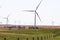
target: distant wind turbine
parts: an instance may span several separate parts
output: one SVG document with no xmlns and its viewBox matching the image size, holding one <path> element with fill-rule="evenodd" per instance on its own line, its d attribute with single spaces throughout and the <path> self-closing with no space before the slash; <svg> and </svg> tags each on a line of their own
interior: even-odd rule
<svg viewBox="0 0 60 40">
<path fill-rule="evenodd" d="M 52 21 L 52 25 L 54 25 L 54 21 Z"/>
<path fill-rule="evenodd" d="M 16 19 L 14 23 L 15 23 L 16 26 Z"/>
<path fill-rule="evenodd" d="M 8 17 L 4 17 L 0 16 L 1 17 L 4 19 L 6 19 L 6 23 L 8 26 L 9 18 L 10 15 L 6 16 Z"/>
<path fill-rule="evenodd" d="M 0 24 L 2 24 L 2 20 L 0 20 Z"/>
<path fill-rule="evenodd" d="M 29 12 L 34 12 L 35 13 L 34 16 L 34 27 L 36 27 L 36 15 L 37 15 L 40 21 L 41 21 L 41 20 L 37 12 L 37 8 L 38 9 L 40 4 L 41 4 L 43 0 L 40 1 L 40 2 L 35 9 L 36 10 L 23 10 Z"/>
<path fill-rule="evenodd" d="M 2 8 L 1 4 L 0 7 L 1 8 Z"/>
</svg>

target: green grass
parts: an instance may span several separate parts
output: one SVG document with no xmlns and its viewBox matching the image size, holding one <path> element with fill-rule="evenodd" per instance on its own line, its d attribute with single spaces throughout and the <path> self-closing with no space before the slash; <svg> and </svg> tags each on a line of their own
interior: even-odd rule
<svg viewBox="0 0 60 40">
<path fill-rule="evenodd" d="M 0 40 L 4 40 L 4 38 L 7 38 L 7 40 L 17 40 L 18 37 L 20 40 L 26 40 L 27 37 L 29 40 L 32 40 L 33 36 L 35 40 L 37 40 L 37 37 L 39 37 L 39 39 L 41 39 L 41 37 L 43 37 L 43 39 L 45 38 L 46 40 L 53 40 L 54 39 L 54 40 L 59 40 L 60 39 L 60 29 L 29 29 L 29 30 L 5 30 L 5 31 L 0 31 Z M 53 35 L 54 37 L 52 37 Z M 5 33 L 5 34 L 4 33 Z M 6 34 L 7 33 L 7 34 Z M 10 33 L 10 34 L 9 34 Z M 49 38 L 48 37 L 49 37 Z M 48 38 L 48 39 L 47 38 Z"/>
<path fill-rule="evenodd" d="M 5 32 L 9 33 L 13 33 L 22 34 L 22 33 L 27 34 L 43 34 L 48 33 L 52 33 L 52 31 L 47 29 L 40 30 L 38 29 L 31 29 L 33 30 L 29 29 L 31 30 L 13 30 L 1 31 L 0 32 L 4 32 L 7 33 Z"/>
</svg>

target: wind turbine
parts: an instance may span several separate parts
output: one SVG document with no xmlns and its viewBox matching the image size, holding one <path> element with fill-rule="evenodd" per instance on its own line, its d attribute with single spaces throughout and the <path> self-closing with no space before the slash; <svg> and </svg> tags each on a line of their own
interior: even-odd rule
<svg viewBox="0 0 60 40">
<path fill-rule="evenodd" d="M 6 23 L 8 26 L 9 18 L 10 15 L 6 16 L 8 17 L 4 17 L 0 16 L 1 17 L 4 19 L 6 19 Z"/>
<path fill-rule="evenodd" d="M 54 21 L 52 21 L 52 25 L 54 25 Z"/>
<path fill-rule="evenodd" d="M 36 15 L 37 15 L 40 21 L 41 21 L 41 20 L 38 13 L 37 14 L 37 9 L 38 9 L 40 4 L 41 4 L 43 0 L 40 1 L 40 2 L 35 9 L 36 10 L 23 10 L 29 12 L 34 12 L 34 27 L 36 27 Z"/>
<path fill-rule="evenodd" d="M 1 25 L 3 23 L 1 22 L 0 22 Z"/>
<path fill-rule="evenodd" d="M 15 26 L 16 24 L 16 19 L 15 21 Z"/>
<path fill-rule="evenodd" d="M 1 8 L 2 8 L 1 4 L 0 7 Z"/>
</svg>

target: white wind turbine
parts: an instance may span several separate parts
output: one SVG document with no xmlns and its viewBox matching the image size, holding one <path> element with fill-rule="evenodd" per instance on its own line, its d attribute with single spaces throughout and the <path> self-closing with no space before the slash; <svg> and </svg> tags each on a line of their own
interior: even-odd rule
<svg viewBox="0 0 60 40">
<path fill-rule="evenodd" d="M 54 25 L 54 21 L 52 21 L 52 25 Z"/>
<path fill-rule="evenodd" d="M 42 2 L 43 0 L 40 1 L 40 2 L 35 9 L 36 10 L 23 10 L 29 12 L 34 12 L 34 27 L 36 27 L 36 15 L 37 15 L 40 21 L 41 21 L 41 20 L 37 12 L 37 10 Z"/>
<path fill-rule="evenodd" d="M 6 25 L 8 25 L 9 21 L 10 14 L 6 17 L 4 17 L 0 16 L 1 17 L 4 19 L 6 19 Z"/>
</svg>

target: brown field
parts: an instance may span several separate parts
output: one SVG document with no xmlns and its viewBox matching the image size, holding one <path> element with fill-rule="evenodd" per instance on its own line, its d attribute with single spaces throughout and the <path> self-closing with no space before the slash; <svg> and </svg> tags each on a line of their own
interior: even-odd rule
<svg viewBox="0 0 60 40">
<path fill-rule="evenodd" d="M 18 29 L 35 29 L 33 28 L 38 29 L 60 29 L 60 26 L 55 26 L 43 25 L 38 25 L 35 27 L 32 25 L 7 25 L 9 26 L 5 25 L 0 25 L 0 32 L 2 30 L 13 29 L 17 30 Z"/>
</svg>

